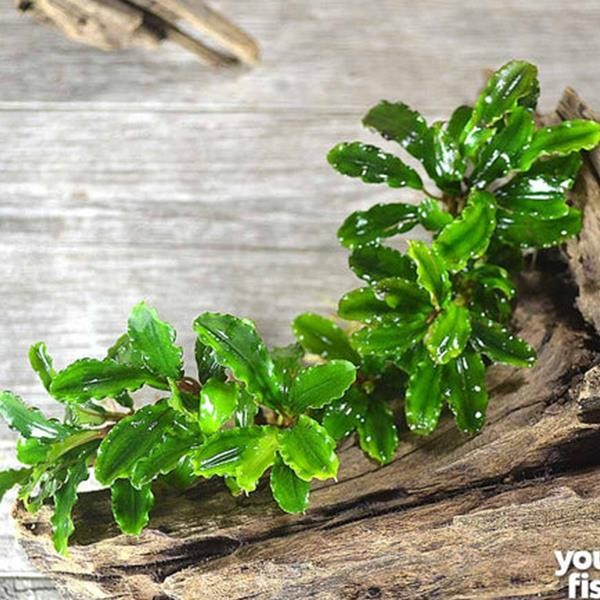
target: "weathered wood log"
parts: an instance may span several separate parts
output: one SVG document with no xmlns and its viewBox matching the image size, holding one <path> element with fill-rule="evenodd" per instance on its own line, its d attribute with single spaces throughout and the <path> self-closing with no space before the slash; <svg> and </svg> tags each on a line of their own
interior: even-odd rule
<svg viewBox="0 0 600 600">
<path fill-rule="evenodd" d="M 578 239 L 570 242 L 567 246 L 567 251 L 572 274 L 579 290 L 577 306 L 586 320 L 600 332 L 600 166 L 600 151 L 597 149 L 586 156 L 590 168 L 584 169 L 572 196 L 574 203 L 583 211 L 585 227 Z M 600 120 L 579 98 L 573 90 L 567 88 L 557 108 L 557 115 L 563 119 L 582 118 Z"/>
<path fill-rule="evenodd" d="M 105 50 L 116 50 L 138 45 L 154 47 L 165 39 L 175 42 L 198 56 L 212 66 L 222 66 L 240 61 L 253 66 L 258 62 L 259 50 L 255 41 L 241 29 L 200 0 L 16 0 L 18 9 L 31 15 L 39 21 L 53 25 L 74 40 Z M 193 28 L 221 45 L 225 51 L 220 51 L 206 44 L 193 33 Z"/>
<path fill-rule="evenodd" d="M 182 494 L 160 489 L 150 526 L 138 539 L 120 535 L 111 518 L 107 491 L 83 493 L 75 513 L 76 527 L 69 560 L 56 555 L 49 540 L 48 511 L 30 516 L 17 504 L 15 511 L 21 542 L 35 565 L 54 578 L 67 598 L 196 599 L 277 598 L 281 599 L 444 598 L 564 598 L 566 581 L 555 576 L 554 550 L 595 549 L 600 532 L 600 337 L 576 308 L 579 256 L 589 254 L 597 239 L 587 239 L 587 227 L 597 227 L 598 187 L 593 159 L 588 158 L 573 196 L 577 203 L 587 202 L 585 231 L 565 254 L 556 251 L 540 254 L 535 269 L 525 273 L 514 325 L 536 347 L 540 359 L 535 367 L 527 371 L 501 367 L 490 368 L 488 384 L 492 392 L 486 428 L 476 437 L 462 436 L 447 417 L 433 436 L 421 440 L 404 431 L 397 458 L 387 467 L 377 468 L 352 444 L 344 446 L 339 483 L 314 486 L 311 507 L 303 517 L 281 514 L 264 488 L 248 498 L 233 498 L 221 483 L 209 480 Z M 572 92 L 568 92 L 559 108 L 574 105 Z"/>
</svg>

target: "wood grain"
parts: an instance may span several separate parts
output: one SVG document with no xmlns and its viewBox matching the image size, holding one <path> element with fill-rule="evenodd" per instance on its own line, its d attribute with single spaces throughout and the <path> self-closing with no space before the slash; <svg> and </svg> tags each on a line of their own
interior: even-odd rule
<svg viewBox="0 0 600 600">
<path fill-rule="evenodd" d="M 262 51 L 262 67 L 225 73 L 208 72 L 199 62 L 176 47 L 155 52 L 135 50 L 109 55 L 77 45 L 44 28 L 35 26 L 4 3 L 1 10 L 5 44 L 0 44 L 0 81 L 7 82 L 1 99 L 14 102 L 125 103 L 129 109 L 144 104 L 170 110 L 184 106 L 189 110 L 293 111 L 299 120 L 317 108 L 332 114 L 350 110 L 358 116 L 373 103 L 383 98 L 404 100 L 433 117 L 444 115 L 459 103 L 472 100 L 478 77 L 485 68 L 497 67 L 512 58 L 524 58 L 539 64 L 542 89 L 542 111 L 552 111 L 566 84 L 574 86 L 592 107 L 600 104 L 600 91 L 591 62 L 600 52 L 600 41 L 597 31 L 600 21 L 600 5 L 594 0 L 580 0 L 566 10 L 564 0 L 503 0 L 462 0 L 454 3 L 441 0 L 378 0 L 376 11 L 360 0 L 263 0 L 259 1 L 215 0 L 213 5 L 224 14 L 235 15 L 236 22 L 258 40 Z"/>
<path fill-rule="evenodd" d="M 363 110 L 381 98 L 404 99 L 432 118 L 445 117 L 455 104 L 473 99 L 482 70 L 520 56 L 540 65 L 543 110 L 552 110 L 565 85 L 573 85 L 592 106 L 600 107 L 600 87 L 590 61 L 600 52 L 600 7 L 595 0 L 582 0 L 566 9 L 563 0 L 462 1 L 458 2 L 379 0 L 376 9 L 358 0 L 304 0 L 247 2 L 221 0 L 213 4 L 258 39 L 263 50 L 263 65 L 256 70 L 211 73 L 174 45 L 155 53 L 138 50 L 107 54 L 79 46 L 16 13 L 10 3 L 0 3 L 0 140 L 0 253 L 0 291 L 2 298 L 0 349 L 0 384 L 55 414 L 24 360 L 29 343 L 45 338 L 60 365 L 82 355 L 98 355 L 122 329 L 130 305 L 145 297 L 176 325 L 190 359 L 192 319 L 203 309 L 226 309 L 255 318 L 271 343 L 289 340 L 288 320 L 301 310 L 324 310 L 354 282 L 344 270 L 346 254 L 337 248 L 333 232 L 348 211 L 399 195 L 340 178 L 331 172 L 322 157 L 332 144 L 343 139 L 371 139 L 357 125 Z M 43 581 L 31 579 L 38 592 L 28 591 L 28 577 L 38 577 L 15 546 L 7 510 L 0 510 L 0 555 L 10 558 L 0 563 L 0 585 L 12 585 L 8 598 L 54 598 Z M 13 435 L 0 427 L 0 465 L 11 464 Z"/>
</svg>

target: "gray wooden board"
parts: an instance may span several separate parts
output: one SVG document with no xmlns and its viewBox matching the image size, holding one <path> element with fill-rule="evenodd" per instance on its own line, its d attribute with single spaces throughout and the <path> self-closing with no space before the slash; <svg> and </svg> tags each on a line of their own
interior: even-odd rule
<svg viewBox="0 0 600 600">
<path fill-rule="evenodd" d="M 49 403 L 25 362 L 29 343 L 45 339 L 59 366 L 82 355 L 99 356 L 123 329 L 129 307 L 144 298 L 177 327 L 187 355 L 191 359 L 193 318 L 203 310 L 231 311 L 255 319 L 270 344 L 290 341 L 289 322 L 300 310 L 328 311 L 355 280 L 345 271 L 346 253 L 337 246 L 334 232 L 346 213 L 381 200 L 416 198 L 410 194 L 361 185 L 332 173 L 323 156 L 337 140 L 376 139 L 360 129 L 359 119 L 364 110 L 381 98 L 402 99 L 432 118 L 445 117 L 454 105 L 472 99 L 485 67 L 495 67 L 516 56 L 539 64 L 544 111 L 553 108 L 565 85 L 572 85 L 591 106 L 600 107 L 600 88 L 594 63 L 600 52 L 600 4 L 595 0 L 568 3 L 562 0 L 446 1 L 279 0 L 244 1 L 224 0 L 213 3 L 260 40 L 264 62 L 258 69 L 209 72 L 190 55 L 170 44 L 155 52 L 140 50 L 107 54 L 75 44 L 17 14 L 10 1 L 0 4 L 0 297 L 0 387 L 14 390 L 55 416 L 58 408 Z M 34 572 L 15 544 L 8 514 L 11 497 L 2 501 L 0 521 L 0 597 L 56 599 L 49 583 Z M 14 435 L 0 427 L 0 466 L 13 464 Z"/>
</svg>

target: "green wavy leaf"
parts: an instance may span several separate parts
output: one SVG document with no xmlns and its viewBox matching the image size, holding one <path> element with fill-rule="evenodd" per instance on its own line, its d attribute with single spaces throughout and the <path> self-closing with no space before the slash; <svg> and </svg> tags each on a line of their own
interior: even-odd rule
<svg viewBox="0 0 600 600">
<path fill-rule="evenodd" d="M 80 483 L 87 479 L 89 476 L 88 468 L 86 460 L 81 460 L 68 468 L 66 472 L 66 476 L 64 481 L 53 494 L 54 508 L 53 514 L 50 519 L 52 527 L 52 539 L 54 547 L 59 554 L 67 554 L 68 542 L 69 538 L 74 530 L 74 526 L 71 514 L 74 506 L 77 500 L 77 489 Z"/>
<path fill-rule="evenodd" d="M 331 320 L 313 313 L 305 313 L 295 318 L 292 325 L 292 330 L 298 342 L 307 353 L 315 354 L 327 359 L 337 359 L 348 360 L 354 363 L 359 362 L 359 357 L 351 346 L 347 333 Z"/>
<path fill-rule="evenodd" d="M 138 352 L 145 367 L 159 377 L 175 379 L 179 379 L 183 375 L 182 354 L 182 349 L 175 344 L 176 332 L 168 323 L 160 320 L 156 310 L 141 302 L 132 309 L 128 321 L 128 334 L 134 349 Z"/>
<path fill-rule="evenodd" d="M 387 183 L 388 187 L 396 188 L 407 187 L 419 190 L 423 188 L 423 183 L 417 172 L 397 157 L 375 146 L 358 142 L 340 143 L 330 150 L 327 156 L 328 161 L 338 172 L 351 177 L 357 177 L 366 183 Z"/>
<path fill-rule="evenodd" d="M 488 141 L 482 148 L 470 178 L 476 188 L 482 188 L 497 179 L 502 177 L 514 169 L 518 168 L 521 155 L 532 139 L 535 127 L 532 114 L 528 109 L 520 107 L 512 112 L 507 119 L 505 127 Z"/>
<path fill-rule="evenodd" d="M 587 120 L 571 120 L 552 126 L 539 129 L 534 135 L 528 148 L 524 151 L 520 161 L 520 169 L 526 172 L 539 157 L 547 155 L 565 155 L 582 150 L 590 150 L 600 144 L 600 123 Z"/>
<path fill-rule="evenodd" d="M 223 382 L 218 379 L 212 378 L 205 382 L 200 392 L 199 413 L 199 422 L 201 430 L 206 434 L 211 434 L 220 429 L 222 425 L 232 417 L 237 406 L 238 392 L 238 386 L 233 382 Z"/>
<path fill-rule="evenodd" d="M 488 356 L 491 360 L 519 367 L 532 367 L 537 357 L 535 351 L 527 342 L 515 335 L 507 328 L 489 319 L 472 318 L 472 331 L 471 344 L 474 349 Z"/>
<path fill-rule="evenodd" d="M 360 278 L 372 284 L 389 277 L 398 277 L 412 281 L 416 281 L 416 272 L 414 263 L 405 255 L 393 248 L 376 244 L 370 244 L 362 246 L 356 247 L 349 258 L 349 265 L 351 270 Z M 421 211 L 420 204 L 417 210 Z"/>
<path fill-rule="evenodd" d="M 327 363 L 306 368 L 300 371 L 290 387 L 288 400 L 286 404 L 293 414 L 300 414 L 305 412 L 310 408 L 316 409 L 321 408 L 335 400 L 341 398 L 356 378 L 356 368 L 351 362 L 342 360 L 332 360 Z"/>
<path fill-rule="evenodd" d="M 568 212 L 565 216 L 551 220 L 537 218 L 530 215 L 510 212 L 500 208 L 497 212 L 497 228 L 495 234 L 501 242 L 520 248 L 546 248 L 557 245 L 575 236 L 580 232 L 582 225 L 582 214 L 577 208 L 569 207 Z"/>
<path fill-rule="evenodd" d="M 128 480 L 121 479 L 114 482 L 111 487 L 111 504 L 113 516 L 122 532 L 129 535 L 139 535 L 149 522 L 150 518 L 149 514 L 154 504 L 154 496 L 150 485 L 145 485 L 138 488 L 132 486 Z"/>
<path fill-rule="evenodd" d="M 30 347 L 29 352 L 29 359 L 32 369 L 36 372 L 45 388 L 48 392 L 53 379 L 56 374 L 56 372 L 53 367 L 53 361 L 47 350 L 45 343 L 39 342 Z"/>
<path fill-rule="evenodd" d="M 483 256 L 488 246 L 496 224 L 495 214 L 496 208 L 494 197 L 488 192 L 474 190 L 470 193 L 465 207 L 459 217 L 442 229 L 433 244 L 433 248 L 438 254 L 450 271 L 455 272 L 464 269 L 469 260 Z"/>
<path fill-rule="evenodd" d="M 566 202 L 565 188 L 565 180 L 549 175 L 538 175 L 533 177 L 528 174 L 522 174 L 515 177 L 508 183 L 496 190 L 494 194 L 500 206 L 508 211 L 527 215 L 544 220 L 565 217 L 569 212 L 569 207 Z"/>
<path fill-rule="evenodd" d="M 417 270 L 417 281 L 419 285 L 429 292 L 433 304 L 438 307 L 443 305 L 449 298 L 451 290 L 451 284 L 447 268 L 438 251 L 437 246 L 430 247 L 422 241 L 417 240 L 413 240 L 408 242 L 408 248 L 407 253 L 414 262 Z"/>
<path fill-rule="evenodd" d="M 351 338 L 354 346 L 362 356 L 372 355 L 388 357 L 392 359 L 399 359 L 406 350 L 423 338 L 428 326 L 426 314 L 411 321 L 396 322 L 383 324 L 372 328 L 366 327 L 356 332 Z"/>
<path fill-rule="evenodd" d="M 460 355 L 465 347 L 471 334 L 471 328 L 469 312 L 466 308 L 451 302 L 442 309 L 430 326 L 425 338 L 425 344 L 433 361 L 439 364 L 444 364 Z"/>
<path fill-rule="evenodd" d="M 442 396 L 441 379 L 442 367 L 437 365 L 426 355 L 410 376 L 405 396 L 405 412 L 407 423 L 411 431 L 420 435 L 428 435 L 436 428 L 442 409 Z"/>
<path fill-rule="evenodd" d="M 306 415 L 301 415 L 293 427 L 285 429 L 279 431 L 279 451 L 283 460 L 295 473 L 302 480 L 309 481 L 314 478 L 323 480 L 336 477 L 339 466 L 339 460 L 335 452 L 335 442 L 323 427 Z"/>
<path fill-rule="evenodd" d="M 279 507 L 284 511 L 290 513 L 300 513 L 305 512 L 309 503 L 310 483 L 299 478 L 291 468 L 286 465 L 280 460 L 278 460 L 272 470 L 270 477 L 270 485 L 273 496 Z"/>
<path fill-rule="evenodd" d="M 213 349 L 220 364 L 230 369 L 236 379 L 244 383 L 250 393 L 258 397 L 268 406 L 275 409 L 281 405 L 281 386 L 283 382 L 277 381 L 274 363 L 266 347 L 256 331 L 255 325 L 250 321 L 240 319 L 231 315 L 216 313 L 203 313 L 194 321 L 194 329 L 203 343 Z"/>
<path fill-rule="evenodd" d="M 232 477 L 240 489 L 249 492 L 254 490 L 261 475 L 275 462 L 275 454 L 278 446 L 277 429 L 269 426 L 253 426 L 245 428 L 236 428 L 220 431 L 210 436 L 204 444 L 192 455 L 192 460 L 196 474 L 206 477 L 210 477 L 215 475 Z"/>
<path fill-rule="evenodd" d="M 351 434 L 364 419 L 366 414 L 368 400 L 367 396 L 355 387 L 351 387 L 343 397 L 333 402 L 326 407 L 323 415 L 322 424 L 331 436 L 336 440 L 340 440 Z"/>
<path fill-rule="evenodd" d="M 82 403 L 93 399 L 100 400 L 110 397 L 114 397 L 124 391 L 135 391 L 147 383 L 152 385 L 155 379 L 151 374 L 144 370 L 108 359 L 101 360 L 85 358 L 76 361 L 56 374 L 50 387 L 51 394 L 58 400 L 64 402 Z"/>
<path fill-rule="evenodd" d="M 54 419 L 49 419 L 44 416 L 41 411 L 36 408 L 27 406 L 19 396 L 8 391 L 0 392 L 0 414 L 10 428 L 16 431 L 26 438 L 45 438 L 52 439 L 70 434 L 71 429 L 63 425 Z"/>
<path fill-rule="evenodd" d="M 15 486 L 22 484 L 29 479 L 33 469 L 25 468 L 20 469 L 9 469 L 0 471 L 0 501 L 9 490 Z"/>
<path fill-rule="evenodd" d="M 382 101 L 370 110 L 363 119 L 363 125 L 381 134 L 385 139 L 395 141 L 405 148 L 410 154 L 419 159 L 426 157 L 428 139 L 430 135 L 430 131 L 425 120 L 418 112 L 411 109 L 404 103 L 391 103 L 387 101 Z"/>
<path fill-rule="evenodd" d="M 131 415 L 120 420 L 111 430 L 101 443 L 98 450 L 98 454 L 95 466 L 95 474 L 98 481 L 105 485 L 111 485 L 116 479 L 130 476 L 138 461 L 148 456 L 155 446 L 162 443 L 167 432 L 180 416 L 163 400 L 155 404 L 144 406 Z"/>
<path fill-rule="evenodd" d="M 351 249 L 368 244 L 408 231 L 418 225 L 418 212 L 416 206 L 403 203 L 390 203 L 388 204 L 376 204 L 367 210 L 354 212 L 347 218 L 337 232 L 338 238 L 342 245 Z"/>
<path fill-rule="evenodd" d="M 398 446 L 399 441 L 397 429 L 394 420 L 394 416 L 391 410 L 383 401 L 372 399 L 368 402 L 368 406 L 363 419 L 359 422 L 357 428 L 359 443 L 361 448 L 365 454 L 376 461 L 381 464 L 388 464 L 392 459 Z"/>
<path fill-rule="evenodd" d="M 460 430 L 472 434 L 480 431 L 484 423 L 486 410 L 488 402 L 488 395 L 485 383 L 485 367 L 480 355 L 475 352 L 467 350 L 460 356 L 444 366 L 442 377 L 442 385 L 446 400 L 455 417 L 456 424 Z"/>
<path fill-rule="evenodd" d="M 539 85 L 537 79 L 537 68 L 532 64 L 519 60 L 514 60 L 505 64 L 492 75 L 475 103 L 471 117 L 463 133 L 463 141 L 467 134 L 492 125 L 506 114 L 519 105 L 531 108 L 535 106 L 539 92 Z"/>
<path fill-rule="evenodd" d="M 453 219 L 451 214 L 444 210 L 440 202 L 432 198 L 425 198 L 418 206 L 419 222 L 420 220 L 421 225 L 430 231 L 438 231 L 450 223 Z"/>
</svg>

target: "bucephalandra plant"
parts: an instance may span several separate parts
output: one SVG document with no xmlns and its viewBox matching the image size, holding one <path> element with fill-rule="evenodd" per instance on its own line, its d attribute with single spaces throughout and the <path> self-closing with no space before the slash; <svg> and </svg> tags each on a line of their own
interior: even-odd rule
<svg viewBox="0 0 600 600">
<path fill-rule="evenodd" d="M 423 117 L 402 103 L 381 102 L 366 115 L 363 124 L 403 148 L 422 164 L 430 183 L 399 158 L 371 145 L 358 142 L 338 144 L 327 156 L 332 166 L 345 175 L 395 188 L 408 187 L 424 194 L 420 204 L 381 203 L 348 216 L 338 232 L 341 243 L 351 251 L 349 266 L 365 285 L 346 294 L 339 302 L 338 314 L 349 326 L 310 312 L 297 317 L 291 326 L 297 343 L 268 350 L 251 321 L 220 313 L 203 313 L 194 321 L 196 372 L 186 371 L 173 328 L 143 302 L 132 308 L 126 331 L 101 359 L 84 358 L 57 372 L 43 342 L 33 345 L 28 358 L 49 394 L 64 406 L 64 420 L 50 419 L 9 391 L 0 394 L 0 414 L 19 435 L 17 457 L 24 467 L 0 472 L 0 494 L 19 484 L 18 497 L 31 512 L 52 502 L 53 542 L 58 551 L 65 554 L 73 526 L 71 515 L 79 487 L 92 469 L 98 482 L 110 488 L 114 518 L 124 533 L 139 534 L 149 520 L 156 484 L 186 488 L 205 478 L 220 476 L 233 494 L 252 493 L 267 472 L 274 499 L 285 512 L 302 512 L 307 508 L 311 481 L 335 478 L 339 468 L 336 444 L 354 432 L 365 455 L 384 465 L 393 458 L 399 438 L 395 406 L 402 405 L 406 425 L 417 434 L 433 432 L 446 403 L 461 430 L 473 434 L 482 429 L 488 400 L 484 372 L 493 361 L 526 368 L 535 364 L 535 350 L 511 331 L 510 323 L 516 291 L 514 281 L 524 250 L 555 246 L 580 232 L 581 215 L 566 199 L 580 166 L 579 150 L 592 148 L 600 142 L 600 124 L 579 119 L 537 129 L 533 115 L 539 91 L 535 66 L 514 60 L 493 74 L 473 107 L 459 106 L 448 121 L 428 125 Z M 431 244 L 414 238 L 404 251 L 382 243 L 419 226 L 430 232 Z M 132 394 L 144 386 L 160 390 L 161 400 L 136 408 Z"/>
</svg>

